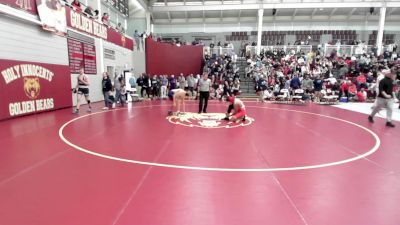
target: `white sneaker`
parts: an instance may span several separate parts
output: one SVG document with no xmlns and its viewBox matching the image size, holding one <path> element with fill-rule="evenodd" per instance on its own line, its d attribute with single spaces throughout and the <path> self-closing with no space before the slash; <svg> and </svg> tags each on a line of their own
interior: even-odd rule
<svg viewBox="0 0 400 225">
<path fill-rule="evenodd" d="M 112 105 L 113 110 L 116 106 L 116 104 L 114 102 Z"/>
<path fill-rule="evenodd" d="M 107 107 L 103 107 L 102 110 L 106 110 L 110 108 Z"/>
</svg>

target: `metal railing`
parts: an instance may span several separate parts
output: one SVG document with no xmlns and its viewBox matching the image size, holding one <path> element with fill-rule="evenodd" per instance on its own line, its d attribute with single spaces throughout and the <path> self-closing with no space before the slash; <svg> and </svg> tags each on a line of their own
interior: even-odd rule
<svg viewBox="0 0 400 225">
<path fill-rule="evenodd" d="M 261 46 L 261 52 L 272 51 L 276 50 L 279 51 L 283 50 L 286 53 L 292 52 L 296 53 L 303 52 L 307 54 L 308 53 L 312 51 L 312 46 L 310 45 L 279 45 L 275 46 Z M 246 49 L 246 55 L 254 56 L 256 53 L 257 46 L 247 46 Z"/>
<path fill-rule="evenodd" d="M 228 48 L 224 48 L 219 46 L 216 46 L 212 48 L 208 47 L 203 47 L 203 56 L 207 55 L 212 56 L 219 56 L 224 55 L 226 54 L 231 56 L 236 55 L 236 54 L 233 47 Z"/>
<path fill-rule="evenodd" d="M 342 57 L 346 56 L 361 55 L 367 53 L 372 53 L 373 45 L 333 45 L 325 44 L 322 49 L 324 56 L 330 56 L 333 51 L 336 51 L 337 56 Z M 296 53 L 303 52 L 306 54 L 312 51 L 312 45 L 288 45 L 290 46 L 282 45 L 278 46 L 261 46 L 261 52 L 271 51 L 278 50 L 278 51 L 282 50 L 286 53 Z M 250 55 L 252 58 L 256 53 L 256 46 L 246 46 L 246 55 Z M 383 46 L 382 50 L 393 49 L 388 46 Z"/>
<path fill-rule="evenodd" d="M 331 55 L 333 51 L 336 51 L 337 56 L 344 57 L 342 56 L 360 55 L 371 51 L 372 50 L 372 46 L 370 45 L 333 45 L 325 44 L 324 49 L 324 55 L 327 56 Z"/>
<path fill-rule="evenodd" d="M 374 45 L 330 45 L 326 44 L 324 47 L 324 55 L 327 56 L 331 55 L 331 53 L 335 50 L 337 54 L 337 56 L 341 57 L 346 56 L 361 55 L 367 53 L 371 53 L 373 50 Z M 382 48 L 385 52 L 386 49 L 390 51 L 394 49 L 389 47 L 391 46 L 383 46 Z"/>
</svg>

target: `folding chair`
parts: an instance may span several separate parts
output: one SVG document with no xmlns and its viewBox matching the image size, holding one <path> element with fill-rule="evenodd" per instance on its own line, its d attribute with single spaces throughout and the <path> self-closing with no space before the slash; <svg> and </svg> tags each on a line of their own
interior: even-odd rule
<svg viewBox="0 0 400 225">
<path fill-rule="evenodd" d="M 326 89 L 328 90 L 321 90 L 322 97 L 320 102 L 319 103 L 319 104 L 330 105 L 338 104 L 338 97 L 340 96 L 335 95 L 333 91 L 330 89 Z"/>
<path fill-rule="evenodd" d="M 280 93 L 276 98 L 275 104 L 276 103 L 281 103 L 288 104 L 290 100 L 289 90 L 287 89 L 282 89 L 281 88 Z"/>
<path fill-rule="evenodd" d="M 138 92 L 137 94 L 137 89 L 135 88 L 131 88 L 130 95 L 132 99 L 132 102 L 137 102 L 142 100 L 139 96 Z"/>
<path fill-rule="evenodd" d="M 301 99 L 303 99 L 304 91 L 303 89 L 297 89 L 295 90 L 294 91 L 294 95 L 290 98 L 292 98 L 292 102 L 298 104 L 302 104 L 306 103 Z"/>
</svg>

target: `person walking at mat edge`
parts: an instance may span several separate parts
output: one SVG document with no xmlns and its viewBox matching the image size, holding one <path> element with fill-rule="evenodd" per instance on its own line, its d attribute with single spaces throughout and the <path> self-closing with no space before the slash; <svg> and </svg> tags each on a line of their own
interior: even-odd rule
<svg viewBox="0 0 400 225">
<path fill-rule="evenodd" d="M 369 117 L 368 118 L 369 122 L 373 123 L 374 122 L 373 118 L 382 108 L 386 108 L 387 110 L 386 122 L 386 126 L 391 127 L 395 127 L 395 126 L 392 122 L 392 114 L 394 102 L 393 87 L 394 74 L 389 72 L 388 72 L 386 73 L 385 74 L 385 78 L 382 79 L 379 83 L 379 90 L 375 105 L 373 106 L 373 110 Z"/>
</svg>

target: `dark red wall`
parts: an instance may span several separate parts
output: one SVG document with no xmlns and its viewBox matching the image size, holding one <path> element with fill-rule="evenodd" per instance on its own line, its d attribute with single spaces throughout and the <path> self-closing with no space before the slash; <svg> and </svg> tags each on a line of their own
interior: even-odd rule
<svg viewBox="0 0 400 225">
<path fill-rule="evenodd" d="M 151 38 L 146 38 L 146 70 L 147 74 L 152 75 L 159 75 L 163 74 L 168 75 L 174 74 L 175 75 L 182 73 L 185 75 L 192 74 L 200 74 L 202 70 L 203 56 L 203 46 L 198 46 L 186 45 L 178 47 L 178 46 L 167 43 L 154 42 Z"/>
</svg>

